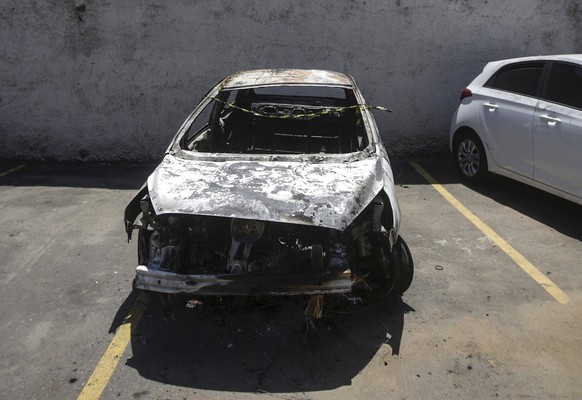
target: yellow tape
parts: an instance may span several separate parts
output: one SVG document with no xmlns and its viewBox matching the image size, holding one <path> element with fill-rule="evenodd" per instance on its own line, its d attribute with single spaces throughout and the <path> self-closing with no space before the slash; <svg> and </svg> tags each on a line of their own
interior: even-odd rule
<svg viewBox="0 0 582 400">
<path fill-rule="evenodd" d="M 26 165 L 22 164 L 24 165 L 20 165 L 5 172 L 1 173 L 0 172 L 0 177 L 3 177 L 9 174 L 17 171 L 25 167 Z"/>
<path fill-rule="evenodd" d="M 346 110 L 358 108 L 363 111 L 365 109 L 372 109 L 389 112 L 393 111 L 389 109 L 381 106 L 373 106 L 365 104 L 361 104 L 344 107 L 327 107 L 323 110 L 318 112 L 289 114 L 282 115 L 274 114 L 266 114 L 247 109 L 231 103 L 226 102 L 215 97 L 211 98 L 230 107 L 259 117 L 283 119 L 302 119 L 323 116 L 335 112 L 343 112 Z"/>
</svg>

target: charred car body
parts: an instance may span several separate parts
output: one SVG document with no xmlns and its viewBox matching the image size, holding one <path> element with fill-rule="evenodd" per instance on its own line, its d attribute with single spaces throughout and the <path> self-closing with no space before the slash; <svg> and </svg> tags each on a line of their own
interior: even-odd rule
<svg viewBox="0 0 582 400">
<path fill-rule="evenodd" d="M 125 223 L 129 240 L 137 229 L 138 255 L 135 288 L 161 293 L 223 296 L 300 295 L 320 295 L 361 290 L 378 296 L 400 295 L 410 286 L 413 273 L 413 262 L 407 246 L 399 235 L 400 211 L 395 194 L 392 171 L 374 119 L 353 79 L 349 75 L 319 70 L 256 70 L 236 73 L 217 84 L 202 100 L 183 124 L 169 146 L 163 160 L 125 210 Z"/>
</svg>

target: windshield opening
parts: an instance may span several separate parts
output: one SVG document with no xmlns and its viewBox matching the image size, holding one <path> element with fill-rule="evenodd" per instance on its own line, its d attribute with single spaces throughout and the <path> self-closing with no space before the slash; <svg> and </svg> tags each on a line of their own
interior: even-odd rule
<svg viewBox="0 0 582 400">
<path fill-rule="evenodd" d="M 274 87 L 257 88 L 223 91 L 200 112 L 187 129 L 180 142 L 183 149 L 198 152 L 256 154 L 308 154 L 323 153 L 338 154 L 355 152 L 363 149 L 369 144 L 360 110 L 352 90 L 336 87 L 278 86 Z"/>
</svg>

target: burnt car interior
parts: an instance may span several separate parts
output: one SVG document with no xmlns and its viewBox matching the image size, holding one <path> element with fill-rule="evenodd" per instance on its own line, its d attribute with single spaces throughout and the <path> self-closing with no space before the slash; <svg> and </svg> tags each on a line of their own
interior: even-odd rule
<svg viewBox="0 0 582 400">
<path fill-rule="evenodd" d="M 223 91 L 206 107 L 211 107 L 211 112 L 207 113 L 203 111 L 198 118 L 210 118 L 200 129 L 196 129 L 197 124 L 192 124 L 182 139 L 181 145 L 183 149 L 201 152 L 259 154 L 303 154 L 326 153 L 336 154 L 349 153 L 361 150 L 369 145 L 359 108 L 353 92 L 343 88 L 281 86 Z"/>
</svg>

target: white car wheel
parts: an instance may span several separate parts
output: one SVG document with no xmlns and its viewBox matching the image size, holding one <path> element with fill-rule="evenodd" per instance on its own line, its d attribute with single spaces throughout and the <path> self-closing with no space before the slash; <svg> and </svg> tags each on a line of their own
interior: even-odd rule
<svg viewBox="0 0 582 400">
<path fill-rule="evenodd" d="M 459 140 L 456 141 L 456 152 L 455 156 L 457 169 L 464 180 L 470 183 L 481 183 L 485 181 L 488 175 L 487 159 L 483 145 L 480 139 L 474 133 L 466 133 L 461 136 Z"/>
</svg>

